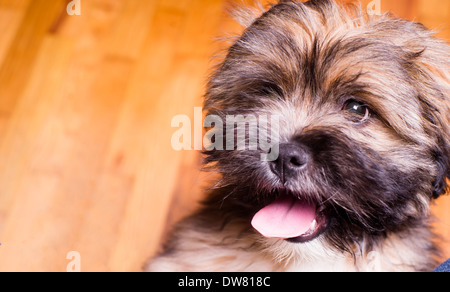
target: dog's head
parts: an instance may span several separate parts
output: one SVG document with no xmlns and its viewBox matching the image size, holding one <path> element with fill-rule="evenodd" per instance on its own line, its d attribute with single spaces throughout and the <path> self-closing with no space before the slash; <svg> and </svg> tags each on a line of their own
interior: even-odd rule
<svg viewBox="0 0 450 292">
<path fill-rule="evenodd" d="M 222 208 L 234 216 L 245 217 L 259 231 L 267 237 L 283 238 L 291 242 L 302 243 L 318 239 L 342 250 L 351 250 L 352 246 L 364 239 L 377 239 L 393 232 L 401 232 L 424 222 L 428 215 L 430 201 L 445 193 L 450 167 L 449 131 L 450 123 L 450 50 L 447 44 L 436 39 L 424 26 L 385 15 L 380 17 L 364 16 L 359 9 L 344 8 L 330 1 L 315 0 L 304 3 L 297 1 L 282 1 L 251 21 L 241 37 L 231 46 L 225 59 L 210 80 L 205 105 L 208 114 L 224 117 L 231 115 L 279 116 L 278 135 L 274 138 L 278 144 L 278 158 L 273 161 L 261 161 L 262 150 L 206 150 L 206 161 L 222 174 L 219 196 L 213 198 Z M 226 130 L 224 137 L 225 142 L 235 138 L 237 132 Z M 259 127 L 249 127 L 247 134 Z"/>
</svg>

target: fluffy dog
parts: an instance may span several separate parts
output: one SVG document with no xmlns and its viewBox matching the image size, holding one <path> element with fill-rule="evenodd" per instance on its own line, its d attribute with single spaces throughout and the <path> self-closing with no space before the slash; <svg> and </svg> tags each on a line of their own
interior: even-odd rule
<svg viewBox="0 0 450 292">
<path fill-rule="evenodd" d="M 278 115 L 280 124 L 277 139 L 279 154 L 275 161 L 260 160 L 262 150 L 254 151 L 238 149 L 205 151 L 205 164 L 222 174 L 199 212 L 178 224 L 163 252 L 145 268 L 150 271 L 431 271 L 436 265 L 438 250 L 430 225 L 430 203 L 445 193 L 450 170 L 449 146 L 450 106 L 450 47 L 422 25 L 388 16 L 368 16 L 355 6 L 342 6 L 328 0 L 313 0 L 304 3 L 297 1 L 280 1 L 253 19 L 253 13 L 242 13 L 248 26 L 241 37 L 231 46 L 224 61 L 218 67 L 210 80 L 204 106 L 209 115 Z"/>
</svg>

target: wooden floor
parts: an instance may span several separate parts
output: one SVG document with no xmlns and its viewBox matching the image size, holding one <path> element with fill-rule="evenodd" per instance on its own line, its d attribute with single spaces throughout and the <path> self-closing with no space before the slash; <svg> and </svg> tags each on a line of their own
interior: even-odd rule
<svg viewBox="0 0 450 292">
<path fill-rule="evenodd" d="M 65 271 L 69 261 L 65 258 L 70 251 L 80 252 L 82 271 L 139 271 L 145 260 L 157 251 L 161 240 L 170 225 L 193 209 L 209 176 L 199 172 L 199 155 L 195 152 L 175 152 L 171 146 L 171 119 L 178 114 L 193 116 L 194 107 L 202 104 L 201 100 L 209 70 L 215 61 L 210 58 L 226 45 L 216 39 L 239 31 L 239 26 L 230 19 L 226 12 L 227 6 L 224 0 L 81 0 L 81 16 L 67 16 L 65 0 L 0 0 L 0 271 Z M 440 36 L 450 39 L 450 0 L 381 0 L 382 11 L 391 9 L 400 16 L 421 21 L 441 30 Z M 442 221 L 436 225 L 440 233 L 450 242 L 450 198 L 440 199 L 435 209 Z M 450 243 L 446 243 L 447 254 L 450 258 Z"/>
</svg>

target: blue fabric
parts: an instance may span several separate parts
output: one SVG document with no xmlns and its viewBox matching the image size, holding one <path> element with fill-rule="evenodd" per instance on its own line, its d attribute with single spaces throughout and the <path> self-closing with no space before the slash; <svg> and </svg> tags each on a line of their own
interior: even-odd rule
<svg viewBox="0 0 450 292">
<path fill-rule="evenodd" d="M 434 272 L 450 272 L 450 259 L 436 269 Z"/>
</svg>

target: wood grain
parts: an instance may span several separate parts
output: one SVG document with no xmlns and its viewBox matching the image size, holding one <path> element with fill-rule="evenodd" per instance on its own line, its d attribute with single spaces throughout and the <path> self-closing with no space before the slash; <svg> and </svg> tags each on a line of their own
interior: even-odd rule
<svg viewBox="0 0 450 292">
<path fill-rule="evenodd" d="M 236 34 L 242 29 L 227 15 L 228 1 L 222 0 L 82 0 L 81 16 L 68 16 L 66 10 L 67 0 L 0 0 L 0 132 L 0 271 L 65 271 L 68 263 L 66 256 L 71 250 L 81 253 L 81 271 L 139 271 L 144 262 L 159 249 L 161 241 L 174 223 L 194 209 L 209 181 L 213 179 L 210 174 L 200 173 L 200 155 L 194 151 L 175 152 L 171 146 L 171 119 L 178 114 L 188 115 L 193 121 L 194 107 L 201 106 L 207 77 L 217 59 L 211 58 L 228 45 L 217 38 Z M 440 31 L 439 36 L 450 39 L 450 0 L 382 0 L 382 11 L 390 9 L 399 16 L 420 21 Z M 437 202 L 434 212 L 441 221 L 435 225 L 439 233 L 450 243 L 450 198 L 445 197 Z M 450 244 L 445 242 L 446 256 L 450 258 Z"/>
</svg>

